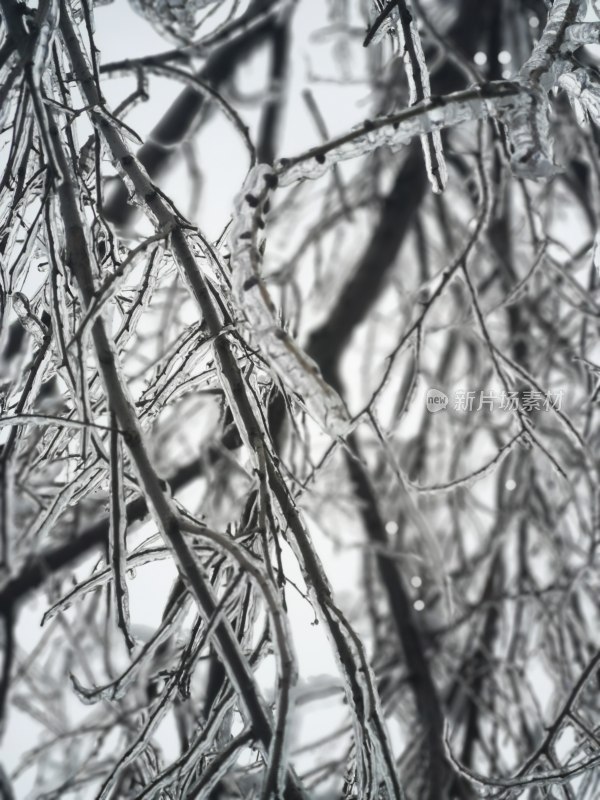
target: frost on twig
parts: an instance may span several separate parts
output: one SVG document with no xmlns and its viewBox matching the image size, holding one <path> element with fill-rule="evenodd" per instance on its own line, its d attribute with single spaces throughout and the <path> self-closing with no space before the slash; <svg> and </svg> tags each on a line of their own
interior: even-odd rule
<svg viewBox="0 0 600 800">
<path fill-rule="evenodd" d="M 261 246 L 257 238 L 258 228 L 264 224 L 262 216 L 267 210 L 269 192 L 278 184 L 274 169 L 260 163 L 250 171 L 236 200 L 229 242 L 233 275 L 232 283 L 235 300 L 242 313 L 242 322 L 247 331 L 258 344 L 265 358 L 287 387 L 300 398 L 307 411 L 324 430 L 335 436 L 344 436 L 349 430 L 349 417 L 345 406 L 338 394 L 323 378 L 317 365 L 278 323 L 276 309 L 260 272 L 262 257 Z"/>
</svg>

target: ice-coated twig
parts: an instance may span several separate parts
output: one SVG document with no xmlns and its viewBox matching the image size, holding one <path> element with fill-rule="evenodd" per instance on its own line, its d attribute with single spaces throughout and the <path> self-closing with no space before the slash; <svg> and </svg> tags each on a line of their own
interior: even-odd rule
<svg viewBox="0 0 600 800">
<path fill-rule="evenodd" d="M 261 563 L 236 543 L 232 538 L 210 530 L 185 516 L 182 520 L 182 527 L 197 537 L 204 538 L 233 558 L 238 564 L 258 585 L 269 611 L 274 633 L 274 640 L 279 672 L 278 689 L 278 704 L 275 727 L 268 758 L 268 767 L 264 782 L 262 798 L 268 800 L 272 795 L 279 796 L 283 793 L 287 762 L 287 736 L 289 732 L 289 721 L 292 704 L 291 694 L 297 680 L 297 667 L 288 620 L 276 590 Z"/>
<path fill-rule="evenodd" d="M 12 306 L 21 324 L 27 331 L 38 345 L 42 345 L 48 333 L 47 327 L 32 310 L 28 298 L 22 292 L 14 292 L 12 298 Z"/>
<path fill-rule="evenodd" d="M 387 33 L 393 36 L 397 34 L 396 25 L 399 18 L 399 4 L 394 0 L 372 0 L 371 7 L 374 17 L 363 43 L 365 47 L 373 43 L 379 43 Z"/>
<path fill-rule="evenodd" d="M 105 779 L 97 795 L 98 800 L 106 800 L 114 794 L 115 784 L 118 778 L 127 767 L 134 762 L 147 747 L 151 737 L 169 709 L 180 684 L 180 668 L 175 670 L 169 677 L 164 688 L 154 704 L 150 713 L 145 719 L 126 750 L 117 761 L 109 775 Z M 201 640 L 197 647 L 198 651 L 202 650 L 208 638 L 218 624 L 223 613 L 224 597 L 215 607 L 215 609 L 202 630 Z M 180 659 L 180 667 L 183 660 L 183 655 Z"/>
<path fill-rule="evenodd" d="M 110 512 L 109 559 L 113 572 L 113 594 L 115 606 L 117 623 L 123 635 L 127 647 L 131 651 L 135 644 L 130 628 L 129 597 L 127 585 L 126 570 L 127 551 L 126 546 L 126 531 L 127 527 L 123 472 L 123 457 L 121 437 L 117 429 L 117 422 L 115 416 L 111 414 L 112 429 L 110 433 Z"/>
<path fill-rule="evenodd" d="M 348 413 L 339 395 L 323 378 L 317 365 L 278 323 L 276 309 L 261 273 L 262 252 L 258 239 L 259 228 L 263 226 L 270 192 L 277 184 L 276 174 L 271 166 L 259 164 L 250 171 L 236 200 L 233 221 L 230 229 L 229 244 L 233 274 L 232 279 L 233 295 L 242 314 L 241 322 L 252 337 L 259 345 L 264 356 L 286 386 L 296 395 L 309 413 L 325 431 L 335 436 L 343 436 L 348 432 L 350 422 Z"/>
<path fill-rule="evenodd" d="M 409 89 L 409 106 L 431 99 L 431 95 L 429 74 L 426 63 L 421 39 L 413 12 L 408 0 L 394 0 L 387 4 L 379 0 L 374 0 L 373 5 L 380 15 L 386 15 L 385 22 L 380 27 L 391 30 L 393 23 L 397 23 L 400 43 L 400 51 L 403 57 Z M 440 131 L 434 131 L 420 137 L 427 173 L 434 192 L 441 193 L 447 184 L 447 169 L 444 157 Z"/>
<path fill-rule="evenodd" d="M 135 797 L 134 800 L 151 800 L 159 795 L 160 790 L 165 790 L 177 780 L 181 788 L 191 781 L 196 772 L 195 767 L 199 758 L 209 750 L 226 716 L 231 713 L 233 694 L 230 689 L 225 691 L 219 706 L 210 717 L 204 727 L 199 727 L 187 750 L 167 767 L 153 780 L 149 781 Z M 198 792 L 206 786 L 201 778 L 198 782 Z M 197 797 L 192 790 L 187 790 L 186 796 Z M 254 737 L 251 730 L 248 737 L 251 741 Z M 209 768 L 202 773 L 208 778 Z"/>
<path fill-rule="evenodd" d="M 445 743 L 447 755 L 459 772 L 474 783 L 503 790 L 494 795 L 497 800 L 508 800 L 528 787 L 562 785 L 583 774 L 595 770 L 600 762 L 600 757 L 597 752 L 561 767 L 557 766 L 553 756 L 555 744 L 561 732 L 569 722 L 577 717 L 575 707 L 580 700 L 585 689 L 597 674 L 600 660 L 600 651 L 596 651 L 581 672 L 541 743 L 513 777 L 509 778 L 499 778 L 484 776 L 460 764 L 452 751 L 446 730 Z M 553 769 L 542 770 L 539 765 L 548 759 Z M 593 739 L 597 741 L 596 736 L 592 735 Z"/>
<path fill-rule="evenodd" d="M 505 115 L 503 119 L 511 146 L 511 165 L 515 174 L 524 178 L 549 178 L 558 171 L 554 161 L 553 142 L 550 130 L 550 107 L 549 93 L 556 84 L 560 76 L 567 68 L 567 64 L 560 56 L 561 47 L 569 26 L 577 20 L 581 0 L 556 0 L 550 10 L 545 28 L 529 59 L 522 65 L 517 78 L 523 89 L 520 100 L 512 111 Z"/>
<path fill-rule="evenodd" d="M 271 463 L 267 463 L 268 476 L 273 485 L 273 491 L 292 536 L 292 545 L 301 566 L 307 588 L 326 625 L 327 632 L 333 645 L 343 679 L 346 697 L 353 711 L 353 726 L 356 750 L 362 755 L 357 767 L 357 784 L 361 797 L 375 798 L 379 793 L 371 794 L 367 790 L 377 784 L 377 778 L 387 786 L 390 800 L 404 800 L 404 792 L 393 756 L 375 686 L 374 676 L 366 658 L 364 646 L 333 601 L 332 591 L 321 562 L 296 510 L 296 506 L 287 486 L 278 481 L 275 466 Z"/>
<path fill-rule="evenodd" d="M 42 616 L 41 625 L 44 625 L 59 613 L 65 611 L 81 598 L 87 594 L 109 584 L 113 578 L 113 571 L 108 567 L 99 571 L 94 572 L 90 577 L 80 582 L 65 595 L 55 602 Z M 148 547 L 129 556 L 127 560 L 127 569 L 133 569 L 151 562 L 169 558 L 169 550 L 165 547 Z"/>
<path fill-rule="evenodd" d="M 387 146 L 393 149 L 407 145 L 416 137 L 464 123 L 509 114 L 517 103 L 522 88 L 516 82 L 499 81 L 461 91 L 442 97 L 438 97 L 384 117 L 369 119 L 354 129 L 322 145 L 316 146 L 293 158 L 284 158 L 277 162 L 275 170 L 281 186 L 286 186 L 303 179 L 317 179 L 336 163 L 368 154 L 381 147 Z"/>
<path fill-rule="evenodd" d="M 244 731 L 231 739 L 212 760 L 186 791 L 186 796 L 192 800 L 199 800 L 203 797 L 208 797 L 212 795 L 212 791 L 221 779 L 230 773 L 233 767 L 241 749 L 252 740 L 252 731 Z"/>
<path fill-rule="evenodd" d="M 51 50 L 53 41 L 57 31 L 60 12 L 59 0 L 48 0 L 40 4 L 40 17 L 38 21 L 38 33 L 33 52 L 32 61 L 32 72 L 34 80 L 38 85 L 41 85 L 48 60 L 51 56 Z"/>
<path fill-rule="evenodd" d="M 460 488 L 470 488 L 478 482 L 492 473 L 506 457 L 510 455 L 523 435 L 523 431 L 519 431 L 516 435 L 511 438 L 505 445 L 503 445 L 487 463 L 467 475 L 455 478 L 447 482 L 430 485 L 421 485 L 408 480 L 409 487 L 414 491 L 424 494 L 432 494 L 450 492 Z"/>
<path fill-rule="evenodd" d="M 567 72 L 559 77 L 558 84 L 566 93 L 573 109 L 578 124 L 582 127 L 588 127 L 591 121 L 600 126 L 600 85 L 593 83 L 586 69 L 579 68 L 571 72 Z"/>
<path fill-rule="evenodd" d="M 124 697 L 127 691 L 134 681 L 139 685 L 144 685 L 144 676 L 139 674 L 152 668 L 152 662 L 161 645 L 173 638 L 173 631 L 179 618 L 188 610 L 191 600 L 188 595 L 183 597 L 179 603 L 174 604 L 168 611 L 160 626 L 147 642 L 142 646 L 124 672 L 108 684 L 91 688 L 85 687 L 72 672 L 70 676 L 73 687 L 80 700 L 85 704 L 93 704 L 101 700 L 115 701 Z"/>
<path fill-rule="evenodd" d="M 472 782 L 485 786 L 495 787 L 507 790 L 494 795 L 495 800 L 508 800 L 515 796 L 515 792 L 520 793 L 530 787 L 542 787 L 556 785 L 563 785 L 577 777 L 597 768 L 600 764 L 600 755 L 596 754 L 570 765 L 542 771 L 531 772 L 517 777 L 504 779 L 484 776 L 460 764 L 452 752 L 446 736 L 447 748 L 447 754 L 457 771 Z"/>
<path fill-rule="evenodd" d="M 556 64 L 557 58 L 568 29 L 576 20 L 580 10 L 581 0 L 555 0 L 549 12 L 547 21 L 539 41 L 535 45 L 531 54 L 520 70 L 519 76 L 522 81 L 529 81 L 542 84 L 549 91 L 555 83 L 555 78 L 552 74 Z"/>
<path fill-rule="evenodd" d="M 587 46 L 600 43 L 600 25 L 598 21 L 593 22 L 575 23 L 567 28 L 560 50 L 561 54 L 569 54 L 583 46 Z"/>
</svg>

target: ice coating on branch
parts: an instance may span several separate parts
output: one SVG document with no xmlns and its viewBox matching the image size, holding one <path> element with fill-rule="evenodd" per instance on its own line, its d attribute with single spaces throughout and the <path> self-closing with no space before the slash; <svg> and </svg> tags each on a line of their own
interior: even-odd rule
<svg viewBox="0 0 600 800">
<path fill-rule="evenodd" d="M 52 44 L 58 27 L 60 12 L 60 5 L 58 0 L 51 0 L 46 6 L 41 19 L 41 22 L 36 40 L 32 61 L 33 77 L 36 85 L 41 85 L 42 80 L 48 60 L 51 55 Z"/>
<path fill-rule="evenodd" d="M 529 59 L 511 82 L 495 81 L 480 90 L 476 88 L 429 102 L 429 83 L 418 33 L 405 3 L 397 3 L 397 13 L 390 13 L 380 27 L 388 30 L 399 21 L 412 99 L 420 91 L 424 99 L 405 111 L 382 118 L 367 121 L 347 134 L 313 149 L 294 159 L 282 159 L 277 166 L 279 183 L 284 186 L 301 180 L 318 178 L 338 162 L 369 154 L 378 148 L 388 146 L 394 151 L 408 144 L 417 136 L 421 138 L 430 179 L 439 181 L 438 188 L 446 181 L 445 169 L 438 130 L 491 116 L 498 118 L 505 126 L 511 151 L 511 165 L 514 173 L 521 178 L 546 180 L 557 173 L 551 129 L 551 113 L 550 92 L 557 87 L 567 89 L 580 123 L 597 120 L 600 115 L 600 93 L 583 70 L 571 72 L 571 64 L 561 53 L 574 49 L 574 43 L 592 43 L 599 40 L 598 9 L 600 2 L 584 7 L 580 0 L 556 0 L 549 13 L 547 24 Z M 372 8 L 380 14 L 386 5 L 375 1 Z M 596 21 L 581 21 L 593 13 Z"/>
<path fill-rule="evenodd" d="M 278 323 L 276 309 L 260 273 L 262 257 L 258 240 L 258 228 L 263 225 L 262 215 L 270 190 L 276 186 L 277 180 L 273 168 L 261 163 L 251 169 L 236 200 L 233 223 L 230 230 L 229 243 L 231 254 L 233 295 L 238 307 L 242 312 L 242 321 L 252 338 L 256 340 L 265 358 L 289 389 L 300 397 L 307 411 L 325 431 L 335 436 L 347 435 L 350 422 L 346 408 L 336 391 L 324 380 L 316 363 L 307 355 Z"/>
<path fill-rule="evenodd" d="M 553 159 L 553 147 L 550 129 L 550 104 L 548 93 L 556 87 L 562 88 L 567 94 L 579 125 L 586 127 L 590 121 L 597 123 L 600 119 L 600 90 L 590 79 L 589 72 L 582 68 L 571 71 L 569 63 L 560 54 L 567 54 L 585 44 L 592 44 L 600 40 L 599 7 L 597 0 L 583 2 L 579 0 L 555 0 L 549 13 L 546 26 L 530 57 L 519 72 L 519 80 L 529 93 L 530 98 L 518 104 L 513 114 L 505 119 L 508 134 L 514 149 L 512 161 L 514 171 L 523 177 L 548 177 L 556 172 Z"/>
<path fill-rule="evenodd" d="M 550 127 L 551 106 L 548 95 L 566 68 L 566 62 L 558 55 L 568 27 L 577 19 L 580 4 L 579 0 L 556 0 L 550 10 L 545 28 L 531 55 L 521 68 L 518 78 L 523 90 L 512 111 L 503 117 L 512 151 L 511 160 L 513 171 L 520 178 L 546 179 L 557 173 L 557 168 L 554 162 L 554 150 Z"/>
<path fill-rule="evenodd" d="M 170 608 L 161 626 L 145 640 L 143 635 L 138 635 L 138 630 L 134 628 L 137 639 L 142 643 L 134 658 L 125 670 L 119 677 L 107 684 L 99 686 L 89 687 L 84 686 L 72 672 L 70 676 L 75 693 L 84 704 L 91 705 L 103 700 L 114 701 L 123 698 L 134 681 L 139 686 L 147 686 L 153 672 L 158 672 L 161 666 L 161 648 L 166 649 L 169 653 L 176 643 L 177 635 L 176 627 L 182 614 L 188 610 L 190 603 L 189 598 L 182 603 Z M 163 661 L 169 662 L 163 657 Z"/>
<path fill-rule="evenodd" d="M 400 14 L 399 34 L 407 78 L 409 86 L 409 102 L 411 106 L 431 98 L 430 81 L 420 36 L 412 12 L 405 1 L 404 13 Z M 442 147 L 441 135 L 439 131 L 435 131 L 429 134 L 421 136 L 421 143 L 428 177 L 435 193 L 441 193 L 447 184 L 448 175 Z"/>
<path fill-rule="evenodd" d="M 380 42 L 386 34 L 396 34 L 397 30 L 396 25 L 399 19 L 399 11 L 397 5 L 394 4 L 385 19 L 373 34 L 370 40 L 374 44 Z M 372 0 L 370 9 L 371 13 L 371 25 L 375 24 L 378 17 L 385 11 L 386 7 L 390 5 L 389 0 Z"/>
<path fill-rule="evenodd" d="M 41 537 L 49 534 L 67 508 L 76 503 L 79 497 L 84 497 L 95 489 L 104 479 L 103 469 L 94 464 L 83 468 L 71 477 L 69 483 L 65 485 L 49 505 L 39 513 L 27 531 L 27 535 Z"/>
<path fill-rule="evenodd" d="M 568 40 L 568 31 L 573 30 L 572 40 L 582 41 L 588 32 L 593 38 L 598 36 L 597 22 L 575 22 L 581 18 L 582 5 L 568 0 L 557 0 L 552 7 L 547 24 L 539 41 L 512 84 L 506 83 L 507 91 L 502 91 L 501 83 L 497 81 L 497 93 L 479 93 L 475 90 L 456 94 L 435 102 L 424 101 L 408 110 L 382 119 L 368 120 L 348 134 L 319 147 L 314 148 L 296 159 L 282 159 L 276 169 L 280 185 L 285 186 L 303 179 L 318 178 L 338 162 L 367 154 L 384 145 L 394 149 L 407 145 L 415 136 L 426 137 L 444 128 L 490 116 L 499 117 L 506 127 L 512 151 L 512 168 L 520 178 L 548 178 L 556 173 L 550 127 L 550 101 L 548 95 L 556 84 L 568 91 L 579 121 L 596 120 L 600 114 L 600 94 L 583 70 L 568 71 L 568 63 L 559 55 L 563 42 Z M 421 46 L 416 27 L 410 20 L 410 43 L 413 53 L 409 74 L 411 99 L 418 90 L 429 96 L 429 85 Z M 254 294 L 263 296 L 261 315 L 271 302 L 259 280 Z M 401 13 L 397 9 L 383 23 L 388 29 L 401 19 Z M 424 151 L 430 172 L 434 170 L 431 148 Z M 252 277 L 252 258 L 248 257 L 252 247 L 249 242 L 246 248 L 249 267 L 248 279 Z M 379 14 L 385 6 L 376 1 L 373 7 Z M 403 39 L 405 50 L 409 40 L 405 32 Z M 244 213 L 238 213 L 238 224 L 244 220 Z M 419 88 L 416 82 L 418 76 L 423 85 Z M 433 154 L 441 157 L 441 149 Z M 249 314 L 257 313 L 254 307 Z"/>
<path fill-rule="evenodd" d="M 550 132 L 549 101 L 542 91 L 529 93 L 524 92 L 517 98 L 514 108 L 502 118 L 505 123 L 512 151 L 511 156 L 511 165 L 514 174 L 521 178 L 546 179 L 557 173 L 558 170 L 554 162 L 554 153 L 553 142 Z"/>
<path fill-rule="evenodd" d="M 570 26 L 566 31 L 561 48 L 561 52 L 568 53 L 573 51 L 584 45 L 588 45 L 600 43 L 600 25 L 596 22 L 586 22 L 584 23 L 577 23 Z"/>
<path fill-rule="evenodd" d="M 112 580 L 112 570 L 108 567 L 100 572 L 93 573 L 92 576 L 80 582 L 56 602 L 43 614 L 41 622 L 42 626 L 58 614 L 65 611 L 90 592 L 106 585 Z M 135 568 L 161 560 L 169 558 L 169 552 L 163 547 L 151 547 L 128 556 L 128 569 L 133 573 Z"/>
<path fill-rule="evenodd" d="M 200 325 L 194 324 L 187 328 L 167 350 L 154 369 L 153 374 L 146 387 L 141 393 L 138 403 L 143 409 L 141 416 L 146 427 L 157 418 L 167 399 L 171 402 L 190 391 L 199 383 L 206 383 L 207 379 L 205 375 L 197 375 L 196 366 L 205 358 L 208 339 Z"/>
<path fill-rule="evenodd" d="M 530 81 L 539 81 L 550 91 L 554 82 L 553 70 L 557 57 L 556 49 L 559 49 L 569 24 L 575 22 L 575 18 L 569 18 L 573 13 L 573 0 L 555 0 L 549 13 L 547 22 L 540 39 L 535 46 L 529 58 L 525 63 L 520 71 L 520 77 L 523 82 Z M 577 1 L 574 6 L 579 6 L 581 2 Z"/>
<path fill-rule="evenodd" d="M 421 40 L 416 22 L 408 0 L 399 0 L 393 7 L 370 40 L 377 43 L 386 32 L 398 37 L 409 88 L 409 106 L 431 99 L 430 80 Z M 428 177 L 434 193 L 441 193 L 447 184 L 447 169 L 443 152 L 441 136 L 439 132 L 435 131 L 421 136 L 421 143 Z M 373 0 L 372 9 L 374 17 L 373 24 L 390 5 L 389 0 Z"/>
<path fill-rule="evenodd" d="M 46 327 L 31 309 L 28 298 L 22 292 L 14 292 L 12 296 L 12 306 L 21 324 L 32 336 L 38 346 L 43 344 L 47 331 Z"/>
<path fill-rule="evenodd" d="M 475 89 L 470 92 L 448 97 L 444 102 L 424 103 L 406 111 L 386 118 L 365 122 L 352 134 L 331 142 L 325 147 L 315 148 L 296 160 L 281 160 L 278 167 L 280 185 L 284 186 L 306 178 L 313 179 L 321 176 L 336 163 L 368 154 L 385 145 L 393 148 L 408 145 L 415 137 L 470 121 L 477 120 L 496 113 L 496 107 L 500 100 L 481 96 Z"/>
<path fill-rule="evenodd" d="M 597 274 L 600 278 L 600 232 L 598 232 L 595 237 L 593 249 L 593 264 Z"/>
<path fill-rule="evenodd" d="M 579 69 L 564 74 L 558 79 L 558 84 L 567 94 L 570 103 L 574 111 L 578 124 L 583 127 L 587 127 L 591 121 L 600 126 L 600 86 L 593 84 L 586 70 Z"/>
</svg>

